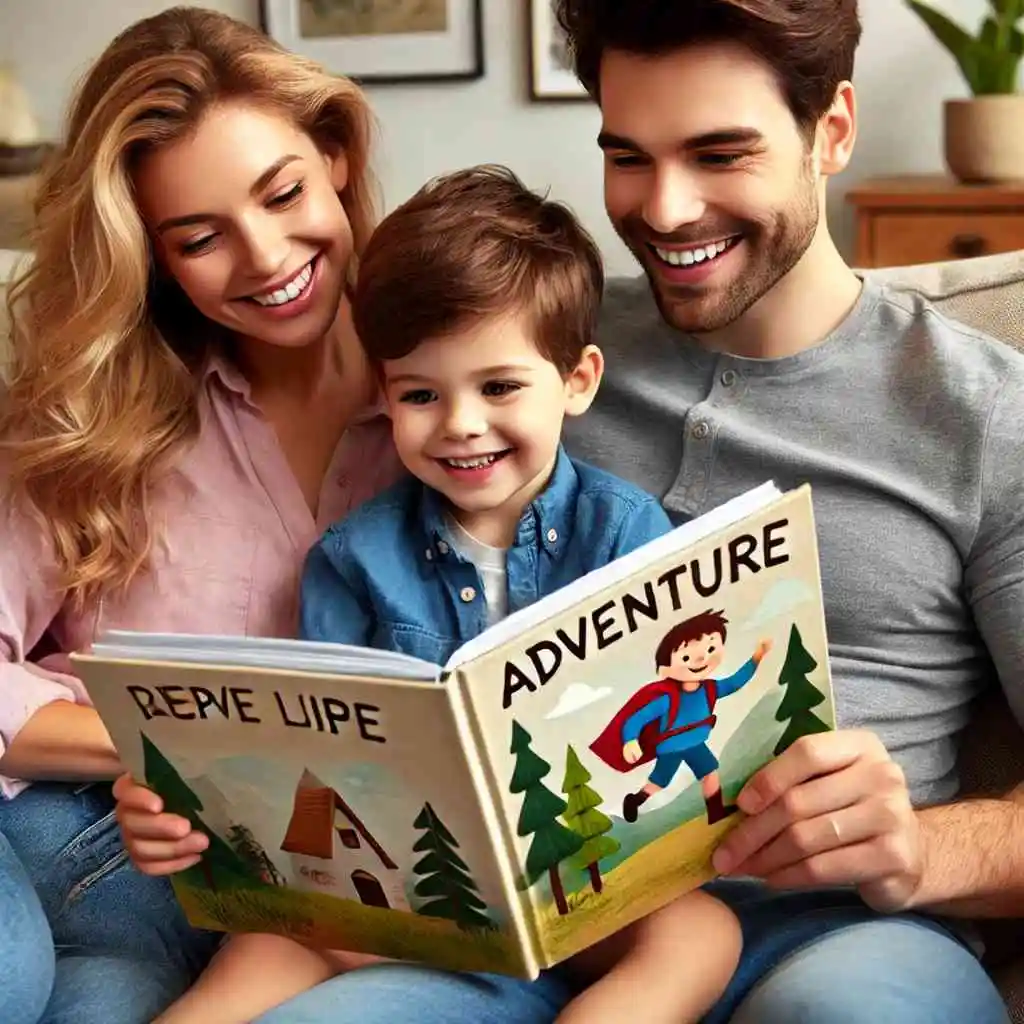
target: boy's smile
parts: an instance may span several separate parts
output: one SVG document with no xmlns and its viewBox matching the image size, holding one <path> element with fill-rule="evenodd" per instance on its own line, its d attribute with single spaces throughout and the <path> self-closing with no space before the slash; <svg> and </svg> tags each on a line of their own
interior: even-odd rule
<svg viewBox="0 0 1024 1024">
<path fill-rule="evenodd" d="M 496 546 L 509 546 L 524 509 L 546 485 L 555 464 L 564 416 L 586 411 L 600 375 L 600 354 L 589 348 L 577 369 L 566 376 L 535 347 L 528 317 L 512 314 L 478 321 L 447 336 L 422 342 L 409 355 L 383 362 L 386 399 L 393 422 L 396 447 L 406 468 L 426 484 L 443 494 L 460 524 L 478 540 Z"/>
</svg>

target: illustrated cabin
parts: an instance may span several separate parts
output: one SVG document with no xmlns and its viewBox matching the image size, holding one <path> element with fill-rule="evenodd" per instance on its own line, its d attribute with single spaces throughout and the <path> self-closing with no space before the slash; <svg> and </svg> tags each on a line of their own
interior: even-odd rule
<svg viewBox="0 0 1024 1024">
<path fill-rule="evenodd" d="M 368 906 L 410 910 L 397 865 L 338 792 L 306 769 L 297 784 L 292 814 L 281 848 L 291 859 L 295 888 L 328 893 L 341 898 L 356 900 Z"/>
</svg>

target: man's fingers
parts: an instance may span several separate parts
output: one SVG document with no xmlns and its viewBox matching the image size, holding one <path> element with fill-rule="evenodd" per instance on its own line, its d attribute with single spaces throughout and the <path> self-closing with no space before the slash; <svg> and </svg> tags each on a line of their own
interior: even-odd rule
<svg viewBox="0 0 1024 1024">
<path fill-rule="evenodd" d="M 759 871 L 745 871 L 749 864 L 760 864 L 759 853 L 786 835 L 782 849 L 795 855 L 806 841 L 806 853 L 820 852 L 814 844 L 816 826 L 810 822 L 823 817 L 831 817 L 842 833 L 841 844 L 854 843 L 882 831 L 899 827 L 901 814 L 909 809 L 904 776 L 900 767 L 891 761 L 862 759 L 835 773 L 812 779 L 785 792 L 761 812 L 742 821 L 725 837 L 715 854 L 714 862 L 717 870 L 761 875 Z M 842 815 L 856 807 L 857 811 L 849 829 L 843 829 Z M 769 870 L 782 865 L 769 859 Z"/>
<path fill-rule="evenodd" d="M 877 886 L 879 896 L 874 905 L 880 908 L 886 903 L 896 909 L 910 894 L 906 882 L 900 880 L 906 878 L 913 864 L 913 852 L 902 836 L 888 833 L 858 844 L 839 847 L 781 869 L 767 876 L 764 880 L 771 886 L 781 888 L 796 888 L 835 885 L 857 885 L 870 890 Z"/>
<path fill-rule="evenodd" d="M 768 878 L 803 861 L 812 859 L 833 850 L 848 846 L 857 846 L 893 830 L 896 815 L 885 805 L 883 797 L 854 804 L 843 810 L 793 821 L 783 828 L 773 840 L 755 851 L 746 859 L 737 861 L 730 870 L 736 874 Z"/>
<path fill-rule="evenodd" d="M 738 806 L 747 814 L 757 814 L 795 787 L 814 778 L 841 771 L 860 759 L 875 761 L 888 760 L 887 752 L 878 737 L 869 730 L 838 730 L 802 737 L 775 759 L 755 773 L 742 789 L 737 799 Z"/>
</svg>

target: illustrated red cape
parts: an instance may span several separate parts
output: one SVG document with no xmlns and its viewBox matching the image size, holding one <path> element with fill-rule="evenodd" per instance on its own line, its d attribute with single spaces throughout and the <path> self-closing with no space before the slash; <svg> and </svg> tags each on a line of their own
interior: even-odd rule
<svg viewBox="0 0 1024 1024">
<path fill-rule="evenodd" d="M 673 722 L 676 716 L 680 694 L 680 684 L 671 680 L 657 680 L 647 684 L 633 694 L 589 747 L 593 753 L 614 770 L 625 773 L 655 758 L 657 745 L 667 737 L 704 725 L 714 725 L 715 719 L 713 713 L 707 718 L 678 729 L 663 730 L 658 719 L 648 723 L 643 727 L 638 738 L 642 753 L 640 759 L 633 763 L 626 762 L 623 755 L 622 727 L 632 714 L 662 696 L 669 696 L 669 707 L 668 722 Z M 716 680 L 709 679 L 703 681 L 702 685 L 707 695 L 709 709 L 713 712 L 717 697 Z"/>
</svg>

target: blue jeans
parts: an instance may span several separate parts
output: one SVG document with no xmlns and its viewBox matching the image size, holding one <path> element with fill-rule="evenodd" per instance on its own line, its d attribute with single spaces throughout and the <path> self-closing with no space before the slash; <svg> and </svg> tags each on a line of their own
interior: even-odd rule
<svg viewBox="0 0 1024 1024">
<path fill-rule="evenodd" d="M 849 891 L 771 893 L 758 884 L 730 879 L 707 888 L 732 906 L 742 922 L 745 944 L 742 962 L 721 1001 L 705 1019 L 705 1024 L 873 1024 L 890 1021 L 908 1024 L 1009 1024 L 1001 998 L 972 952 L 940 923 L 919 915 L 878 916 Z M 371 966 L 333 979 L 259 1018 L 259 1024 L 397 1024 L 413 1019 L 419 1024 L 448 1024 L 470 1020 L 476 1024 L 549 1024 L 575 993 L 559 971 L 548 972 L 533 984 L 492 976 L 450 974 L 409 964 Z M 642 996 L 638 995 L 638 1014 L 642 1015 Z"/>
<path fill-rule="evenodd" d="M 185 921 L 166 879 L 153 879 L 136 872 L 128 860 L 113 813 L 114 804 L 109 784 L 76 785 L 39 783 L 9 802 L 0 800 L 0 972 L 0 1020 L 5 1024 L 146 1024 L 184 991 L 208 960 L 220 936 L 192 929 Z"/>
</svg>

